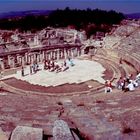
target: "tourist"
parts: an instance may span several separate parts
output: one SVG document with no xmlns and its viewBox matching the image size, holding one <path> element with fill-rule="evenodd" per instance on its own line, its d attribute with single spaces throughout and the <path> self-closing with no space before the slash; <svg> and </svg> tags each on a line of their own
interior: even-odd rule
<svg viewBox="0 0 140 140">
<path fill-rule="evenodd" d="M 50 63 L 50 67 L 49 71 L 53 72 L 55 69 L 55 65 L 53 60 L 51 60 Z"/>
<path fill-rule="evenodd" d="M 130 91 L 134 91 L 135 89 L 134 85 L 132 80 L 130 80 L 128 85 L 126 87 L 124 91 L 125 92 Z"/>
<path fill-rule="evenodd" d="M 46 70 L 47 64 L 47 60 L 44 60 L 44 70 Z"/>
<path fill-rule="evenodd" d="M 54 61 L 52 59 L 50 62 L 51 67 L 54 67 Z"/>
<path fill-rule="evenodd" d="M 64 65 L 66 68 L 67 65 L 66 60 L 64 60 Z"/>
<path fill-rule="evenodd" d="M 57 61 L 54 62 L 54 67 L 57 67 L 59 65 Z"/>
<path fill-rule="evenodd" d="M 138 72 L 136 76 L 136 80 L 139 86 L 140 84 L 140 72 Z"/>
<path fill-rule="evenodd" d="M 119 81 L 117 83 L 117 87 L 118 89 L 122 89 L 122 88 L 124 84 L 124 82 L 122 77 L 120 77 Z"/>
<path fill-rule="evenodd" d="M 73 60 L 70 58 L 68 58 L 70 66 L 74 66 Z"/>
<path fill-rule="evenodd" d="M 21 71 L 21 75 L 24 76 L 24 67 L 22 65 Z"/>
<path fill-rule="evenodd" d="M 125 89 L 126 83 L 126 78 L 123 78 L 122 87 L 122 91 L 126 90 Z"/>
<path fill-rule="evenodd" d="M 61 63 L 61 69 L 63 72 L 67 70 L 68 68 L 69 70 L 69 67 L 66 62 L 66 61 L 65 59 L 63 63 Z"/>
<path fill-rule="evenodd" d="M 45 60 L 45 70 L 50 70 L 51 66 L 50 65 L 50 60 Z"/>
<path fill-rule="evenodd" d="M 55 61 L 54 66 L 54 71 L 55 69 L 57 73 L 61 71 L 61 67 L 59 66 L 58 62 Z"/>
<path fill-rule="evenodd" d="M 56 73 L 63 71 L 62 70 L 62 69 L 58 64 L 56 67 Z"/>
<path fill-rule="evenodd" d="M 109 93 L 112 92 L 112 85 L 111 81 L 107 80 L 106 79 L 105 86 L 105 93 Z"/>
<path fill-rule="evenodd" d="M 49 65 L 50 67 L 49 71 L 54 71 L 54 69 L 55 65 L 53 60 L 51 60 Z"/>
<path fill-rule="evenodd" d="M 134 87 L 138 87 L 138 85 L 139 85 L 137 80 L 133 80 L 133 83 Z"/>
<path fill-rule="evenodd" d="M 129 81 L 132 80 L 133 74 L 131 74 L 127 76 L 126 79 L 127 84 L 131 82 Z"/>
<path fill-rule="evenodd" d="M 37 62 L 34 62 L 33 65 L 33 71 L 35 74 L 38 70 L 39 64 L 38 66 Z"/>
<path fill-rule="evenodd" d="M 120 65 L 122 65 L 122 57 L 120 57 L 119 62 Z"/>
<path fill-rule="evenodd" d="M 136 79 L 140 80 L 140 72 L 138 72 L 136 76 Z"/>
</svg>

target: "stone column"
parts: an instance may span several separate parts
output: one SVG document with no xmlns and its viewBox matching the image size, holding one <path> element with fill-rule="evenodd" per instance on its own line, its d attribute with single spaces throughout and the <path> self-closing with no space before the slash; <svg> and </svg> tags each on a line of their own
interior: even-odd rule
<svg viewBox="0 0 140 140">
<path fill-rule="evenodd" d="M 63 58 L 66 59 L 67 57 L 67 49 L 64 49 L 63 52 Z"/>
<path fill-rule="evenodd" d="M 9 62 L 8 61 L 8 57 L 4 57 L 3 60 L 4 64 L 4 68 L 8 67 L 6 66 L 10 67 L 9 63 L 10 64 L 11 64 L 11 57 L 9 57 Z"/>
<path fill-rule="evenodd" d="M 15 67 L 15 58 L 13 57 L 10 58 L 11 62 L 10 67 L 13 68 Z"/>
<path fill-rule="evenodd" d="M 62 51 L 62 59 L 65 59 L 64 48 Z"/>
<path fill-rule="evenodd" d="M 30 54 L 27 54 L 26 59 L 27 64 L 30 64 Z"/>
<path fill-rule="evenodd" d="M 53 59 L 53 52 L 51 50 L 50 55 L 51 59 Z"/>
<path fill-rule="evenodd" d="M 9 54 L 7 57 L 7 61 L 5 57 L 4 60 L 5 58 L 4 62 L 5 60 L 5 66 L 10 66 L 11 69 L 12 65 L 11 67 L 12 63 L 12 58 Z"/>
<path fill-rule="evenodd" d="M 77 48 L 74 48 L 73 53 L 74 57 L 77 57 Z"/>
<path fill-rule="evenodd" d="M 28 55 L 27 59 L 28 57 L 27 62 L 29 64 L 31 64 L 31 54 L 28 54 Z"/>
<path fill-rule="evenodd" d="M 36 52 L 32 53 L 33 62 L 37 61 L 36 60 L 36 53 L 34 53 Z"/>
<path fill-rule="evenodd" d="M 45 59 L 43 60 L 48 60 L 49 58 L 49 54 L 46 50 L 45 53 Z"/>
<path fill-rule="evenodd" d="M 20 63 L 20 55 L 19 54 L 16 54 L 15 59 L 17 59 L 15 60 L 16 61 L 16 63 Z M 16 60 L 17 60 L 17 61 Z"/>
<path fill-rule="evenodd" d="M 38 64 L 39 60 L 38 57 L 39 59 L 39 54 L 37 53 L 35 53 L 35 59 Z"/>
<path fill-rule="evenodd" d="M 42 57 L 43 59 L 41 60 L 45 60 L 45 52 L 47 51 L 43 51 L 42 53 Z"/>
<path fill-rule="evenodd" d="M 50 54 L 51 59 L 53 59 L 53 51 L 51 51 Z"/>
<path fill-rule="evenodd" d="M 59 50 L 57 50 L 57 60 L 59 60 Z"/>
<path fill-rule="evenodd" d="M 28 54 L 28 64 L 31 64 L 31 56 L 32 55 Z"/>
<path fill-rule="evenodd" d="M 38 64 L 39 61 L 39 53 L 35 53 L 35 59 Z"/>
<path fill-rule="evenodd" d="M 70 54 L 69 56 L 69 49 L 67 49 L 66 52 L 66 58 L 69 58 Z"/>
<path fill-rule="evenodd" d="M 31 54 L 31 64 L 35 63 L 34 62 L 34 54 Z"/>
<path fill-rule="evenodd" d="M 47 51 L 44 51 L 43 55 L 44 53 L 44 60 L 47 60 Z"/>
<path fill-rule="evenodd" d="M 55 49 L 54 54 L 54 59 L 57 60 L 57 51 Z"/>
<path fill-rule="evenodd" d="M 34 53 L 32 54 L 33 62 L 33 64 L 36 60 L 36 53 Z"/>
<path fill-rule="evenodd" d="M 21 65 L 24 66 L 25 64 L 25 57 L 26 56 L 22 55 L 21 60 Z"/>
<path fill-rule="evenodd" d="M 62 59 L 64 54 L 63 55 L 63 51 L 61 49 L 60 52 L 60 59 Z"/>
<path fill-rule="evenodd" d="M 68 52 L 69 57 L 72 57 L 72 50 L 70 49 L 68 50 L 69 54 Z"/>
<path fill-rule="evenodd" d="M 22 65 L 22 56 L 18 54 L 16 57 L 17 61 L 18 64 L 21 65 Z"/>
<path fill-rule="evenodd" d="M 38 57 L 38 61 L 41 62 L 41 53 L 39 51 Z"/>
<path fill-rule="evenodd" d="M 42 50 L 41 55 L 41 62 L 43 62 L 44 58 L 44 52 Z"/>
<path fill-rule="evenodd" d="M 80 57 L 81 55 L 81 48 L 78 48 L 79 54 Z"/>
<path fill-rule="evenodd" d="M 44 58 L 44 51 L 41 51 L 40 54 L 40 62 L 43 62 Z"/>
<path fill-rule="evenodd" d="M 9 67 L 11 64 L 11 56 L 9 54 L 7 58 L 8 63 Z"/>
<path fill-rule="evenodd" d="M 77 58 L 79 55 L 79 51 L 78 46 L 76 49 L 77 53 Z"/>
<path fill-rule="evenodd" d="M 28 62 L 28 53 L 26 53 L 24 54 L 25 60 L 26 65 Z"/>
<path fill-rule="evenodd" d="M 59 50 L 59 59 L 61 59 L 61 50 Z"/>
<path fill-rule="evenodd" d="M 17 63 L 20 63 L 21 61 L 20 57 L 21 58 L 22 57 L 18 54 L 16 55 Z"/>
<path fill-rule="evenodd" d="M 0 58 L 0 69 L 2 70 L 6 69 L 4 67 L 4 63 L 3 59 Z"/>
<path fill-rule="evenodd" d="M 22 56 L 20 56 L 19 59 L 18 64 L 19 62 L 20 67 L 21 66 L 23 62 L 21 61 L 24 61 Z"/>
<path fill-rule="evenodd" d="M 73 53 L 73 47 L 71 50 L 71 57 L 74 58 Z"/>
<path fill-rule="evenodd" d="M 57 60 L 57 50 L 55 50 L 55 60 Z"/>
<path fill-rule="evenodd" d="M 48 56 L 49 60 L 51 60 L 52 56 L 51 58 L 52 54 L 51 56 L 51 51 L 49 51 Z"/>
<path fill-rule="evenodd" d="M 13 55 L 14 61 L 14 63 L 17 64 L 18 63 L 16 54 L 14 57 Z M 16 66 L 16 65 L 15 64 L 15 66 Z"/>
<path fill-rule="evenodd" d="M 54 61 L 56 57 L 55 56 L 55 51 L 52 51 L 52 58 Z"/>
</svg>

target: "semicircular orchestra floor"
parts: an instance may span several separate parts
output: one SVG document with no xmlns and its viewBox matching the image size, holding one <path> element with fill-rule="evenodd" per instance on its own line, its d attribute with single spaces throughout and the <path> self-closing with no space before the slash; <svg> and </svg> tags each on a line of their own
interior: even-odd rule
<svg viewBox="0 0 140 140">
<path fill-rule="evenodd" d="M 13 75 L 15 78 L 27 81 L 28 82 L 35 85 L 39 85 L 48 87 L 49 86 L 56 86 L 68 83 L 70 84 L 75 83 L 81 83 L 90 80 L 95 80 L 101 83 L 104 83 L 104 79 L 102 77 L 105 70 L 102 65 L 94 61 L 85 60 L 81 60 L 75 59 L 74 62 L 75 65 L 74 66 L 70 66 L 68 67 L 70 68 L 65 71 L 57 73 L 58 72 L 52 72 L 43 69 L 43 65 L 40 65 L 39 68 L 41 70 L 34 74 L 29 74 L 30 71 L 29 68 L 26 68 L 25 71 L 25 75 L 27 76 L 21 76 L 21 71 L 18 71 L 17 74 Z"/>
<path fill-rule="evenodd" d="M 15 74 L 5 78 L 4 82 L 9 85 L 16 88 L 29 91 L 33 91 L 47 93 L 65 93 L 78 92 L 87 91 L 94 88 L 94 89 L 102 86 L 104 82 L 104 79 L 101 77 L 104 77 L 105 72 L 105 68 L 99 63 L 94 61 L 89 60 L 85 60 L 73 59 L 75 66 L 69 66 L 69 69 L 63 72 L 55 73 L 57 72 L 49 72 L 48 70 L 44 70 L 43 67 L 43 65 L 39 65 L 39 69 L 40 69 L 37 73 L 31 74 L 30 73 L 30 68 L 28 67 L 27 66 L 24 70 L 25 76 L 21 76 L 21 70 L 19 71 Z"/>
</svg>

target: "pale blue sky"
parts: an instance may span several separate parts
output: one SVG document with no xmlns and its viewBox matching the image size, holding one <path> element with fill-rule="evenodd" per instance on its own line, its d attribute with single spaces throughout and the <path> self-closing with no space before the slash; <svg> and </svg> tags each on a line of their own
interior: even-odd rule
<svg viewBox="0 0 140 140">
<path fill-rule="evenodd" d="M 0 13 L 4 12 L 15 11 L 32 10 L 53 10 L 58 8 L 63 9 L 68 6 L 69 7 L 73 9 L 74 8 L 80 9 L 84 9 L 88 8 L 95 9 L 97 8 L 105 10 L 110 10 L 112 9 L 120 12 L 127 13 L 133 13 L 140 12 L 140 0 L 0 0 Z"/>
</svg>

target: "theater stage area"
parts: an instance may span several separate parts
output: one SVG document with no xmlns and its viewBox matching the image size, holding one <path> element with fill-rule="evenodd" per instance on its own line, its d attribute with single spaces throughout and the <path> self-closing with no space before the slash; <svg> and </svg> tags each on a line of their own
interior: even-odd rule
<svg viewBox="0 0 140 140">
<path fill-rule="evenodd" d="M 105 74 L 102 73 L 106 70 L 105 69 L 100 63 L 93 61 L 87 60 L 83 60 L 75 59 L 73 60 L 74 66 L 70 66 L 67 61 L 67 65 L 69 65 L 69 69 L 68 69 L 65 71 L 57 73 L 58 72 L 51 72 L 47 70 L 44 70 L 44 65 L 42 64 L 39 65 L 39 71 L 37 71 L 37 73 L 30 74 L 30 68 L 29 66 L 25 68 L 24 67 L 24 72 L 25 76 L 22 76 L 21 74 L 21 70 L 17 71 L 17 73 L 10 76 L 10 77 L 14 77 L 18 79 L 24 80 L 32 84 L 44 86 L 56 86 L 61 85 L 67 83 L 71 84 L 72 83 L 81 83 L 90 80 L 95 80 L 101 83 L 103 83 L 105 82 L 103 78 L 101 77 Z M 61 65 L 62 61 L 57 62 Z M 6 78 L 9 78 L 9 76 L 8 77 L 4 77 Z"/>
</svg>

